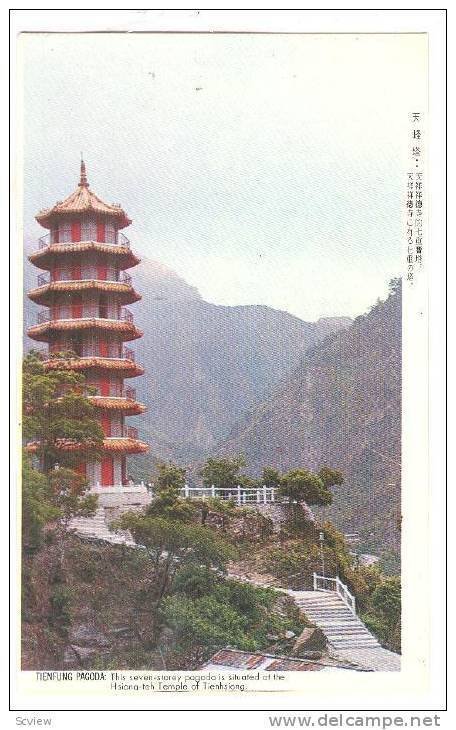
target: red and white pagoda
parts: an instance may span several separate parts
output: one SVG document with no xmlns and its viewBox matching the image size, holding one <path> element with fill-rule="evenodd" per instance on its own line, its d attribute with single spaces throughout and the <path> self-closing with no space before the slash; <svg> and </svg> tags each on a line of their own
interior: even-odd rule
<svg viewBox="0 0 456 730">
<path fill-rule="evenodd" d="M 131 277 L 126 270 L 138 264 L 140 260 L 131 250 L 129 241 L 121 231 L 132 222 L 119 205 L 106 204 L 89 189 L 84 161 L 81 161 L 80 179 L 77 189 L 63 201 L 39 213 L 35 220 L 50 232 L 39 240 L 39 249 L 28 257 L 33 264 L 47 273 L 38 275 L 38 287 L 28 293 L 32 301 L 45 307 L 38 315 L 38 323 L 27 331 L 30 338 L 48 344 L 48 358 L 44 361 L 47 369 L 64 367 L 85 373 L 88 384 L 94 387 L 96 394 L 90 396 L 97 409 L 104 434 L 102 462 L 81 463 L 78 470 L 85 475 L 91 488 L 127 486 L 126 455 L 146 452 L 149 446 L 138 439 L 137 429 L 126 425 L 124 417 L 143 413 L 146 407 L 137 401 L 135 390 L 124 385 L 124 379 L 139 376 L 145 371 L 135 361 L 134 352 L 123 344 L 142 337 L 142 333 L 134 324 L 132 313 L 124 307 L 141 299 L 133 287 Z M 53 353 L 73 353 L 64 360 L 50 357 Z"/>
</svg>

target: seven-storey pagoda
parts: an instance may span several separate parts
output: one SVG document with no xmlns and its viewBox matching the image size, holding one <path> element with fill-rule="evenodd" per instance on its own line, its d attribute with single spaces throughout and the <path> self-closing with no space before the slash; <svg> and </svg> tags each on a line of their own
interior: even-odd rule
<svg viewBox="0 0 456 730">
<path fill-rule="evenodd" d="M 124 417 L 144 413 L 145 406 L 136 401 L 135 389 L 124 386 L 124 379 L 142 375 L 143 370 L 135 361 L 134 352 L 124 344 L 142 337 L 142 332 L 135 326 L 131 312 L 123 306 L 139 301 L 141 297 L 134 289 L 130 275 L 125 271 L 139 263 L 138 257 L 131 251 L 129 241 L 120 231 L 132 223 L 119 205 L 107 205 L 89 189 L 84 162 L 81 161 L 80 182 L 75 192 L 49 209 L 40 212 L 35 219 L 50 232 L 39 241 L 39 249 L 28 258 L 33 264 L 47 272 L 38 276 L 38 287 L 29 292 L 29 299 L 47 308 L 38 314 L 38 324 L 29 328 L 28 335 L 35 340 L 48 343 L 49 358 L 45 362 L 45 368 L 63 367 L 84 372 L 88 383 L 95 389 L 95 395 L 90 396 L 97 408 L 104 433 L 103 457 L 100 463 L 81 463 L 78 470 L 87 477 L 90 487 L 117 487 L 127 485 L 126 455 L 147 452 L 148 446 L 139 440 L 136 429 L 126 425 Z M 57 353 L 75 353 L 63 360 L 50 357 Z"/>
</svg>

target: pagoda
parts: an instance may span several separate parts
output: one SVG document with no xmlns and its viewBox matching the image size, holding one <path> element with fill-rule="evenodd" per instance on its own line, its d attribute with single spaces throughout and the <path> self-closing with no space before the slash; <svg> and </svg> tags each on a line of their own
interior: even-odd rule
<svg viewBox="0 0 456 730">
<path fill-rule="evenodd" d="M 142 333 L 135 325 L 132 313 L 124 306 L 142 299 L 135 290 L 128 270 L 141 260 L 131 251 L 129 239 L 120 231 L 130 225 L 131 221 L 119 205 L 107 204 L 90 190 L 84 161 L 81 162 L 78 188 L 64 200 L 37 214 L 36 221 L 49 232 L 39 240 L 39 248 L 28 257 L 34 265 L 46 272 L 39 275 L 36 288 L 29 292 L 29 299 L 46 308 L 38 313 L 37 324 L 28 329 L 29 338 L 47 343 L 44 365 L 46 369 L 65 368 L 85 373 L 87 385 L 91 386 L 91 397 L 104 433 L 102 458 L 100 462 L 82 462 L 77 470 L 86 477 L 91 489 L 126 487 L 130 482 L 127 474 L 126 455 L 146 452 L 149 446 L 138 439 L 137 429 L 126 425 L 125 418 L 145 412 L 145 406 L 137 401 L 135 389 L 124 385 L 125 379 L 141 375 L 145 370 L 135 362 L 134 352 L 124 344 L 142 337 Z"/>
</svg>

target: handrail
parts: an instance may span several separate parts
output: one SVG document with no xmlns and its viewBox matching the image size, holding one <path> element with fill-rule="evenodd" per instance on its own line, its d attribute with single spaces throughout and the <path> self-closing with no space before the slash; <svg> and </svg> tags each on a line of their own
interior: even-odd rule
<svg viewBox="0 0 456 730">
<path fill-rule="evenodd" d="M 254 503 L 258 504 L 275 503 L 277 489 L 264 486 L 248 488 L 237 485 L 231 488 L 222 488 L 212 485 L 209 487 L 190 487 L 187 483 L 180 490 L 182 495 L 186 498 L 200 498 L 204 499 L 208 497 L 218 498 L 224 501 L 235 501 L 238 505 L 243 504 Z"/>
<path fill-rule="evenodd" d="M 125 271 L 121 270 L 119 277 L 119 281 L 123 283 L 131 284 L 132 282 L 132 278 L 130 274 Z"/>
<path fill-rule="evenodd" d="M 99 358 L 105 360 L 128 360 L 135 362 L 134 352 L 130 350 L 131 356 L 127 357 L 125 352 L 127 348 L 125 348 L 124 352 L 119 355 L 103 355 L 93 352 L 90 354 L 78 354 L 69 350 L 70 354 L 70 359 L 73 358 L 80 360 L 89 360 L 95 358 Z M 48 360 L 53 358 L 57 351 L 54 351 L 43 348 L 34 348 L 43 358 Z M 68 359 L 67 357 L 62 359 Z"/>
<path fill-rule="evenodd" d="M 57 312 L 51 312 L 51 310 L 43 310 L 37 313 L 37 320 L 38 324 L 50 321 L 55 321 L 66 320 L 77 321 L 81 319 L 94 319 L 118 321 L 125 321 L 133 325 L 134 318 L 131 311 L 124 307 L 120 309 L 118 316 L 101 316 L 100 312 L 102 307 L 98 305 L 89 306 L 85 305 L 81 312 L 80 316 L 76 317 L 70 316 L 65 317 L 55 316 Z M 62 306 L 63 309 L 71 307 L 71 304 L 69 305 Z"/>
<path fill-rule="evenodd" d="M 135 427 L 128 426 L 124 426 L 124 431 L 123 433 L 124 437 L 134 439 L 138 439 L 138 429 Z"/>
<path fill-rule="evenodd" d="M 114 241 L 95 241 L 91 238 L 87 239 L 82 239 L 78 241 L 52 241 L 49 233 L 44 235 L 38 239 L 38 248 L 39 250 L 50 247 L 54 245 L 71 245 L 77 243 L 89 243 L 87 242 L 101 243 L 104 245 L 110 245 L 128 248 L 130 249 L 131 246 L 130 241 L 123 233 L 118 231 Z"/>
<path fill-rule="evenodd" d="M 91 281 L 111 283 L 122 283 L 130 285 L 132 284 L 132 278 L 130 274 L 122 270 L 122 271 L 115 273 L 114 278 L 101 278 L 96 275 L 92 276 L 88 276 L 82 271 L 80 277 L 74 277 L 72 272 L 68 274 L 65 269 L 54 269 L 51 273 L 40 273 L 37 278 L 38 287 L 53 283 L 84 282 Z M 58 277 L 54 276 L 58 273 Z M 62 277 L 62 270 L 64 274 Z"/>
<path fill-rule="evenodd" d="M 315 591 L 319 591 L 336 592 L 354 615 L 356 615 L 356 599 L 351 593 L 346 585 L 340 580 L 339 576 L 334 577 L 321 576 L 314 572 L 313 575 L 313 586 Z"/>
</svg>

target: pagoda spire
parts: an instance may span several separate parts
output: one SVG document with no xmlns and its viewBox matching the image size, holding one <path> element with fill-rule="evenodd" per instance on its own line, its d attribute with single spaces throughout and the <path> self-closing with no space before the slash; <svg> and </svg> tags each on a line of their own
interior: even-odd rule
<svg viewBox="0 0 456 730">
<path fill-rule="evenodd" d="M 82 155 L 81 153 L 80 174 L 80 178 L 79 187 L 84 187 L 88 188 L 89 184 L 87 180 L 86 169 L 84 160 L 82 159 Z"/>
</svg>

